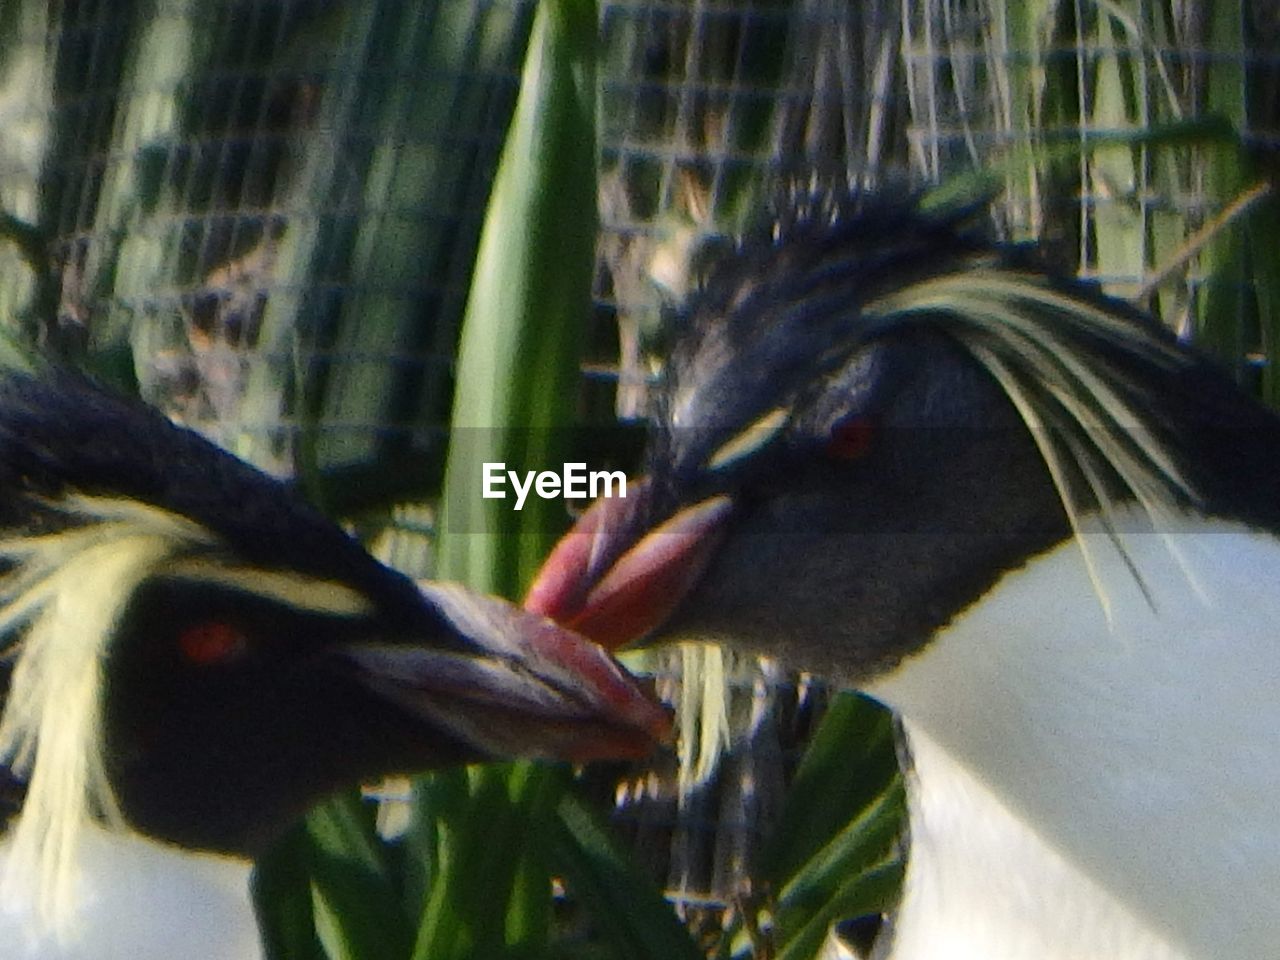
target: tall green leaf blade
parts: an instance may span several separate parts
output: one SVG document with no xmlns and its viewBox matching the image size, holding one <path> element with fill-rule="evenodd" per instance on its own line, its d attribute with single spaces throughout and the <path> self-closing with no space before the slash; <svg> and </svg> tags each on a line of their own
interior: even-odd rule
<svg viewBox="0 0 1280 960">
<path fill-rule="evenodd" d="M 847 918 L 889 911 L 897 900 L 904 869 L 900 862 L 891 861 L 849 878 L 798 930 L 788 937 L 777 955 L 777 960 L 814 960 L 826 941 L 833 925 Z"/>
<path fill-rule="evenodd" d="M 563 786 L 561 771 L 526 763 L 472 768 L 466 772 L 465 790 L 449 807 L 419 810 L 419 816 L 433 816 L 436 839 L 433 875 L 423 908 L 413 956 L 418 960 L 468 960 L 473 957 L 532 958 L 544 954 L 549 927 L 550 885 L 544 843 L 555 802 Z M 450 783 L 459 783 L 456 771 L 441 775 Z"/>
<path fill-rule="evenodd" d="M 515 513 L 508 501 L 483 500 L 479 463 L 504 462 L 517 469 L 544 469 L 563 460 L 576 390 L 583 326 L 588 315 L 596 230 L 595 74 L 596 6 L 583 0 L 559 0 L 538 5 L 512 124 L 501 159 L 480 243 L 459 351 L 450 454 L 445 481 L 439 574 L 485 591 L 516 596 L 549 548 L 564 514 L 560 503 L 538 501 Z M 462 811 L 419 809 L 418 817 L 437 817 L 433 829 L 419 824 L 419 836 L 436 835 L 436 847 L 415 955 L 423 960 L 475 957 L 534 957 L 545 952 L 549 935 L 550 885 L 544 843 L 562 786 L 561 772 L 522 764 L 470 771 Z"/>
<path fill-rule="evenodd" d="M 251 890 L 265 957 L 269 960 L 328 960 L 317 933 L 310 881 L 309 861 L 313 843 L 304 824 L 300 822 L 255 862 L 251 880 Z"/>
<path fill-rule="evenodd" d="M 376 833 L 372 807 L 352 791 L 318 806 L 254 867 L 253 891 L 267 957 L 279 960 L 405 960 L 410 954 L 414 931 L 397 886 L 385 846 Z"/>
<path fill-rule="evenodd" d="M 1244 379 L 1244 356 L 1251 347 L 1257 320 L 1250 292 L 1251 279 L 1248 267 L 1249 250 L 1241 231 L 1227 228 L 1200 255 L 1200 268 L 1207 277 L 1196 302 L 1197 338 L 1237 370 Z M 1206 65 L 1203 83 L 1206 112 L 1224 120 L 1237 132 L 1248 128 L 1245 69 L 1242 60 L 1216 56 Z M 1247 155 L 1238 141 L 1233 147 L 1204 149 L 1199 155 L 1204 187 L 1210 199 L 1219 209 L 1228 205 L 1249 186 L 1250 175 Z M 1223 0 L 1210 6 L 1206 43 L 1211 50 L 1244 52 L 1243 13 L 1239 0 Z"/>
<path fill-rule="evenodd" d="M 597 227 L 594 69 L 595 5 L 585 0 L 561 0 L 539 4 L 515 115 L 494 186 L 474 274 L 458 360 L 450 458 L 446 474 L 440 570 L 479 589 L 515 597 L 536 570 L 564 519 L 562 504 L 532 497 L 521 512 L 514 511 L 510 500 L 482 499 L 482 462 L 503 462 L 511 469 L 541 470 L 563 462 L 577 387 L 580 350 L 590 306 L 590 286 Z"/>
</svg>

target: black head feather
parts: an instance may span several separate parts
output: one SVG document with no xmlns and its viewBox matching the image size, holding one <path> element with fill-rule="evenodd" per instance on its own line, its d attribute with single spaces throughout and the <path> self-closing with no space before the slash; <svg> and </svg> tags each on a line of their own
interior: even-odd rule
<svg viewBox="0 0 1280 960">
<path fill-rule="evenodd" d="M 14 372 L 0 376 L 0 526 L 30 529 L 33 522 L 64 523 L 48 509 L 70 494 L 130 498 L 187 518 L 216 535 L 233 552 L 252 563 L 287 567 L 319 578 L 347 581 L 379 602 L 390 617 L 402 606 L 419 613 L 422 605 L 413 584 L 374 561 L 360 545 L 285 484 L 239 460 L 191 430 L 173 424 L 153 408 L 106 390 L 77 372 L 62 369 L 35 377 Z"/>
<path fill-rule="evenodd" d="M 733 501 L 734 513 L 684 601 L 665 626 L 675 636 L 707 638 L 785 654 L 797 665 L 862 677 L 894 665 L 981 597 L 1006 573 L 1077 534 L 1099 531 L 1103 538 L 1078 537 L 1103 608 L 1109 604 L 1092 559 L 1103 548 L 1129 562 L 1122 535 L 1140 531 L 1173 532 L 1211 516 L 1280 533 L 1280 418 L 1243 394 L 1215 363 L 1136 308 L 1051 269 L 1032 246 L 992 242 L 973 207 L 921 211 L 915 202 L 857 196 L 804 202 L 772 230 L 749 238 L 715 269 L 679 314 L 657 394 L 649 455 L 650 491 L 645 508 L 603 513 L 618 529 L 596 530 L 585 583 L 559 595 L 582 624 L 607 615 L 577 603 L 607 576 L 616 578 L 601 595 L 626 591 L 616 563 L 658 525 L 718 496 Z M 1128 568 L 1145 593 L 1140 570 Z"/>
<path fill-rule="evenodd" d="M 1217 362 L 1185 344 L 1148 314 L 1052 267 L 1033 244 L 996 244 L 982 222 L 983 204 L 921 212 L 914 197 L 902 202 L 866 194 L 821 195 L 800 198 L 770 232 L 745 238 L 736 254 L 721 261 L 680 313 L 659 396 L 651 467 L 655 475 L 700 492 L 707 489 L 706 460 L 729 436 L 780 404 L 802 409 L 831 392 L 882 345 L 913 336 L 939 336 L 967 352 L 988 375 L 1003 377 L 1000 390 L 1037 417 L 1042 440 L 1059 451 L 1067 496 L 1079 497 L 1082 509 L 1096 507 L 1099 494 L 1162 498 L 1179 508 L 1232 516 L 1269 528 L 1280 528 L 1280 420 L 1244 396 Z M 1138 462 L 1127 477 L 1117 463 L 1128 455 Z"/>
</svg>

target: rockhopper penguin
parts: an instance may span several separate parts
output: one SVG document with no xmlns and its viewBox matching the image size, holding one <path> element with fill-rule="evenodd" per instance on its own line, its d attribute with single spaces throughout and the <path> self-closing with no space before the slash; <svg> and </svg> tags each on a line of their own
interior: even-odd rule
<svg viewBox="0 0 1280 960">
<path fill-rule="evenodd" d="M 682 310 L 658 392 L 642 496 L 599 502 L 562 541 L 530 592 L 527 604 L 608 645 L 640 639 L 704 639 L 733 645 L 859 685 L 899 713 L 908 758 L 909 856 L 902 901 L 876 948 L 894 960 L 1174 960 L 1267 960 L 1280 952 L 1280 419 L 1240 391 L 1213 363 L 1136 309 L 1046 268 L 1033 248 L 989 242 L 973 208 L 922 212 L 913 204 L 860 196 L 803 199 L 771 236 L 742 242 Z"/>
</svg>

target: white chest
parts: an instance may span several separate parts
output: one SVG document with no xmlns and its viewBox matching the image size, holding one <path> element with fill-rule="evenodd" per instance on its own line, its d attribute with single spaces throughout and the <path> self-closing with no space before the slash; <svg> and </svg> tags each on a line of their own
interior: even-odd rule
<svg viewBox="0 0 1280 960">
<path fill-rule="evenodd" d="M 921 653 L 869 688 L 903 715 L 917 763 L 912 806 L 912 854 L 894 959 L 980 957 L 1013 960 L 1275 957 L 1280 936 L 1280 668 L 1280 542 L 1259 535 L 1203 529 L 1174 536 L 1127 535 L 1125 547 L 1148 592 L 1139 588 L 1125 560 L 1102 540 L 1091 550 L 1097 578 L 1105 587 L 1110 617 L 1096 597 L 1078 546 L 1070 543 L 1010 574 Z"/>
<path fill-rule="evenodd" d="M 77 897 L 73 922 L 63 931 L 42 930 L 34 905 L 19 898 L 8 899 L 0 908 L 0 942 L 5 960 L 172 960 L 184 957 L 194 960 L 259 960 L 262 954 L 248 889 L 249 865 L 229 859 L 192 855 L 173 848 L 92 828 L 87 830 L 79 850 Z M 7 846 L 0 846 L 0 871 L 7 865 Z"/>
</svg>

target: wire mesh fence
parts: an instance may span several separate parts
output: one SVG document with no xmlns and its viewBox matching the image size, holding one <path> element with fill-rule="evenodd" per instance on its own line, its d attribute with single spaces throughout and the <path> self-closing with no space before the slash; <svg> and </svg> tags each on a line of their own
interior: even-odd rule
<svg viewBox="0 0 1280 960">
<path fill-rule="evenodd" d="M 458 335 L 490 188 L 516 95 L 535 4 L 530 0 L 450 0 L 432 3 L 326 0 L 12 0 L 0 6 L 0 204 L 0 317 L 10 330 L 117 380 L 135 381 L 145 397 L 270 471 L 336 476 L 338 504 L 378 499 L 395 512 L 376 521 L 381 552 L 425 575 L 440 476 L 422 465 L 442 457 Z M 1200 337 L 1271 401 L 1280 400 L 1274 362 L 1280 301 L 1280 222 L 1265 188 L 1280 155 L 1280 14 L 1274 5 L 1202 0 L 775 0 L 600 3 L 599 65 L 600 233 L 594 312 L 584 348 L 580 411 L 592 423 L 643 417 L 653 366 L 646 351 L 667 302 L 695 284 L 704 253 L 747 226 L 788 184 L 818 182 L 909 191 L 937 186 L 997 192 L 993 229 L 1010 239 L 1038 238 L 1062 265 L 1150 306 L 1180 332 Z M 772 666 L 720 660 L 691 673 L 724 672 L 733 691 L 714 719 L 689 707 L 684 786 L 676 769 L 639 774 L 623 789 L 639 850 L 663 840 L 657 869 L 669 891 L 716 928 L 752 894 L 753 853 L 772 820 L 821 696 L 794 686 Z M 718 773 L 688 773 L 716 752 L 729 757 Z M 674 677 L 686 675 L 683 652 L 656 667 Z"/>
<path fill-rule="evenodd" d="M 623 316 L 621 412 L 640 410 L 632 338 L 655 308 L 636 288 L 637 263 L 680 292 L 682 249 L 698 231 L 739 228 L 773 179 L 820 177 L 874 188 L 913 189 L 982 172 L 999 192 L 996 227 L 1007 237 L 1040 239 L 1066 268 L 1097 279 L 1118 295 L 1143 298 L 1179 330 L 1235 328 L 1239 360 L 1260 350 L 1256 317 L 1224 315 L 1203 291 L 1207 282 L 1222 281 L 1234 234 L 1225 220 L 1259 198 L 1253 189 L 1275 165 L 1280 44 L 1274 12 L 1256 5 L 1060 2 L 1021 4 L 927 0 L 923 2 L 607 5 L 603 19 L 606 57 L 602 202 L 613 285 L 601 290 L 619 302 Z M 1261 283 L 1270 283 L 1271 267 L 1260 265 Z M 1234 278 L 1249 288 L 1253 275 Z"/>
<path fill-rule="evenodd" d="M 325 465 L 369 460 L 386 442 L 406 442 L 418 426 L 441 424 L 449 401 L 449 370 L 483 211 L 513 102 L 532 9 L 528 3 L 444 4 L 435 15 L 421 5 L 274 2 L 6 4 L 12 30 L 3 101 L 19 112 L 24 138 L 5 138 L 4 208 L 48 234 L 60 284 L 56 318 L 43 317 L 42 341 L 61 353 L 85 352 L 116 373 L 138 378 L 143 394 L 264 466 L 286 473 L 296 464 L 296 440 L 305 423 L 320 424 L 315 455 Z"/>
<path fill-rule="evenodd" d="M 57 319 L 39 336 L 64 350 L 129 354 L 145 394 L 278 470 L 289 470 L 295 453 L 280 432 L 314 425 L 322 463 L 358 462 L 372 455 L 371 439 L 440 424 L 448 398 L 448 368 L 489 183 L 513 100 L 532 5 L 514 2 L 345 6 L 334 2 L 6 4 L 2 199 L 7 213 L 44 231 L 57 264 Z M 1036 4 L 811 0 L 801 3 L 604 3 L 601 12 L 601 315 L 586 367 L 587 395 L 610 394 L 620 374 L 619 410 L 639 415 L 645 370 L 637 342 L 656 310 L 651 278 L 681 292 L 689 245 L 703 232 L 739 230 L 776 180 L 815 174 L 871 186 L 920 187 L 969 171 L 995 170 L 1003 231 L 1048 241 L 1067 262 L 1125 295 L 1171 268 L 1154 299 L 1169 321 L 1191 329 L 1195 292 L 1215 270 L 1211 255 L 1178 260 L 1189 238 L 1241 198 L 1274 161 L 1280 27 L 1268 5 L 1043 0 Z M 8 250 L 8 313 L 37 324 L 29 278 Z"/>
</svg>

